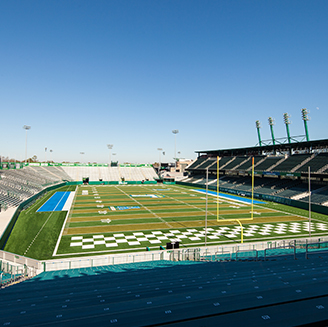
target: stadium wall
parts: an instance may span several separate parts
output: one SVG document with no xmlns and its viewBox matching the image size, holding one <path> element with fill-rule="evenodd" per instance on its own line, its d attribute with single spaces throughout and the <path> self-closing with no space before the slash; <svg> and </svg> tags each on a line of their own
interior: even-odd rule
<svg viewBox="0 0 328 327">
<path fill-rule="evenodd" d="M 291 199 L 275 196 L 257 193 L 254 193 L 254 198 L 275 202 L 291 206 L 302 209 L 308 210 L 310 205 L 306 202 Z M 239 191 L 221 187 L 219 187 L 219 191 L 238 195 L 243 194 L 243 196 L 251 197 L 252 196 L 251 192 L 243 191 Z M 312 203 L 311 206 L 311 211 L 319 213 L 328 215 L 328 207 L 327 207 Z M 206 189 L 206 185 L 200 184 L 191 183 L 183 182 L 178 182 L 177 180 L 176 184 L 184 185 Z M 218 186 L 212 185 L 208 185 L 208 189 L 216 191 Z"/>
</svg>

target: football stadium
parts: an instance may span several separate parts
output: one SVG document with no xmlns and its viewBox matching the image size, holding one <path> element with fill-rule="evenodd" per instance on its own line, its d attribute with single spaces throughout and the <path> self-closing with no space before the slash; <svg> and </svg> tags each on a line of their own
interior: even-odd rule
<svg viewBox="0 0 328 327">
<path fill-rule="evenodd" d="M 112 161 L 107 164 L 36 162 L 0 162 L 0 212 L 1 324 L 13 326 L 84 326 L 88 325 L 147 326 L 217 326 L 221 324 L 240 325 L 246 321 L 253 326 L 324 326 L 328 321 L 327 271 L 328 253 L 328 139 L 310 140 L 308 136 L 306 110 L 302 109 L 305 131 L 304 139 L 297 141 L 288 136 L 283 141 L 273 138 L 268 142 L 262 141 L 258 128 L 259 143 L 252 147 L 195 151 L 197 158 L 178 174 L 176 161 L 171 174 L 161 169 L 161 164 L 122 164 Z"/>
</svg>

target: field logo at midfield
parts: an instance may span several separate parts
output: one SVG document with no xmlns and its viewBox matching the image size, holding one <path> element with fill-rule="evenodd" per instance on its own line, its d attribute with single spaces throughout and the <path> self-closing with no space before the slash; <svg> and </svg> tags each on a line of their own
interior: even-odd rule
<svg viewBox="0 0 328 327">
<path fill-rule="evenodd" d="M 163 195 L 149 194 L 137 194 L 135 195 L 129 195 L 132 197 L 143 197 L 156 198 L 160 198 L 164 197 Z"/>
<path fill-rule="evenodd" d="M 108 208 L 113 211 L 120 210 L 125 210 L 136 209 L 140 209 L 140 206 L 112 206 L 108 207 Z"/>
</svg>

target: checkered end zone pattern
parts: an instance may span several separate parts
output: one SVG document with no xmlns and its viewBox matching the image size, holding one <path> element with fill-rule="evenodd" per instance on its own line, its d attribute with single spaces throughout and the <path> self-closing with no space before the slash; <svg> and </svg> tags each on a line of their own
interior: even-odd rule
<svg viewBox="0 0 328 327">
<path fill-rule="evenodd" d="M 159 231 L 145 232 L 136 232 L 131 235 L 125 235 L 124 233 L 114 234 L 112 236 L 96 235 L 86 238 L 82 236 L 75 236 L 71 237 L 70 247 L 82 247 L 82 249 L 94 249 L 96 245 L 104 245 L 108 248 L 118 247 L 119 244 L 126 243 L 130 246 L 144 245 L 143 246 L 166 243 L 167 242 L 176 241 L 186 243 L 201 241 L 203 242 L 205 237 L 205 230 L 189 229 L 185 231 L 175 230 L 171 230 L 167 233 Z M 276 223 L 278 224 L 248 225 L 244 230 L 244 237 L 253 237 L 256 233 L 264 236 L 291 233 L 300 233 L 309 232 L 309 222 L 304 222 L 300 223 L 297 222 L 293 223 Z M 214 229 L 209 227 L 207 230 L 207 238 L 214 241 L 219 240 L 221 236 L 232 238 L 236 238 L 240 236 L 241 226 L 235 226 L 233 227 L 222 227 Z M 328 225 L 324 223 L 311 223 L 311 232 L 320 232 L 328 230 Z"/>
</svg>

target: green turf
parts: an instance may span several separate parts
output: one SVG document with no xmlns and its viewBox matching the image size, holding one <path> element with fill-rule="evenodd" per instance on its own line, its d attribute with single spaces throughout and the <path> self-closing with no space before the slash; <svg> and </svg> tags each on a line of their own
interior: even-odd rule
<svg viewBox="0 0 328 327">
<path fill-rule="evenodd" d="M 96 227 L 123 226 L 125 235 L 130 235 L 134 232 L 143 231 L 143 229 L 129 231 L 129 224 L 171 223 L 178 222 L 182 225 L 178 229 L 182 231 L 187 229 L 183 224 L 201 221 L 205 222 L 205 195 L 193 192 L 191 187 L 169 185 L 165 191 L 157 191 L 155 186 L 143 186 L 120 186 L 96 187 L 98 193 L 97 197 L 92 194 L 93 187 L 80 187 L 71 211 L 70 220 L 79 218 L 83 221 L 70 221 L 64 226 L 69 228 L 80 227 L 89 228 Z M 21 213 L 5 247 L 7 251 L 39 259 L 47 259 L 51 258 L 67 212 L 41 213 L 35 212 L 55 191 L 51 191 L 29 208 Z M 165 246 L 166 240 L 156 246 L 146 242 L 141 242 L 141 245 L 130 246 L 125 243 L 119 244 L 119 248 L 115 249 L 106 248 L 105 245 L 98 245 L 96 249 L 90 250 L 70 247 L 72 235 L 63 235 L 58 250 L 58 254 L 68 254 L 72 256 L 82 253 L 110 253 L 117 251 L 139 250 L 144 251 L 146 247 L 158 249 L 160 245 Z M 296 215 L 302 217 L 308 217 L 308 211 L 280 204 L 267 202 L 253 207 L 255 211 L 263 208 L 276 210 L 258 215 L 254 214 L 254 218 L 261 218 L 261 216 L 272 218 L 282 216 L 288 223 L 290 215 Z M 249 204 L 245 204 L 238 208 L 234 208 L 232 200 L 222 200 L 220 204 L 220 218 L 230 219 L 247 218 L 251 217 Z M 244 241 L 270 240 L 281 237 L 287 238 L 307 235 L 302 231 L 298 233 L 288 232 L 282 236 L 274 234 L 264 236 L 256 232 L 252 237 L 244 236 Z M 208 197 L 208 222 L 216 222 L 216 205 L 214 197 Z M 232 238 L 222 235 L 219 241 L 208 240 L 208 245 L 240 242 L 240 237 Z M 110 211 L 110 206 L 140 206 L 140 209 Z M 328 222 L 328 216 L 312 212 L 312 221 Z M 100 233 L 109 237 L 120 232 L 104 232 L 100 231 L 84 234 L 83 237 L 92 236 Z M 129 197 L 133 194 L 137 195 L 152 194 L 165 195 L 161 198 Z M 197 246 L 204 245 L 201 241 L 184 241 L 183 246 Z M 56 191 L 69 190 L 74 190 L 76 186 L 60 188 Z M 98 208 L 96 202 L 98 195 L 104 208 Z M 81 196 L 81 189 L 90 191 L 88 196 Z M 100 221 L 111 217 L 115 217 L 109 223 Z M 243 222 L 245 229 L 253 223 Z M 321 235 L 325 232 L 318 231 L 311 235 Z M 171 230 L 167 227 L 159 229 L 163 232 Z M 104 215 L 97 212 L 104 210 L 108 211 Z M 202 230 L 204 226 L 193 227 L 198 230 Z M 262 226 L 264 222 L 256 224 Z M 275 227 L 276 223 L 270 223 Z M 231 226 L 232 222 L 226 224 Z M 221 222 L 220 226 L 225 226 Z"/>
<path fill-rule="evenodd" d="M 48 193 L 31 207 L 26 210 L 22 211 L 4 248 L 5 251 L 14 253 L 37 259 L 45 259 L 52 256 L 52 252 L 56 243 L 66 215 L 66 212 L 55 212 L 51 213 L 47 212 L 43 212 L 37 213 L 36 211 L 57 191 L 69 191 L 73 188 L 66 186 Z M 38 234 L 38 233 L 42 227 L 42 231 Z"/>
</svg>

